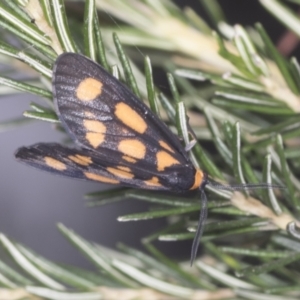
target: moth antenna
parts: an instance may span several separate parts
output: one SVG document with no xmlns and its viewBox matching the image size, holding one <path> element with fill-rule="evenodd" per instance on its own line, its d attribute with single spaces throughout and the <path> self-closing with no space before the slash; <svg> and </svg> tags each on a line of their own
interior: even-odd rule
<svg viewBox="0 0 300 300">
<path fill-rule="evenodd" d="M 224 185 L 218 182 L 211 179 L 209 179 L 208 181 L 207 179 L 207 184 L 217 189 L 224 190 L 236 191 L 237 190 L 243 190 L 266 189 L 271 189 L 275 188 L 284 189 L 287 187 L 281 185 L 268 183 L 248 184 L 238 184 L 228 185 Z"/>
<path fill-rule="evenodd" d="M 201 203 L 201 207 L 200 212 L 199 219 L 195 235 L 193 241 L 191 251 L 190 265 L 192 266 L 195 260 L 200 242 L 203 232 L 204 228 L 204 224 L 207 218 L 207 198 L 204 189 L 208 181 L 207 180 L 207 176 L 204 172 L 204 176 L 203 181 L 199 189 L 200 191 L 201 197 L 200 195 Z"/>
</svg>

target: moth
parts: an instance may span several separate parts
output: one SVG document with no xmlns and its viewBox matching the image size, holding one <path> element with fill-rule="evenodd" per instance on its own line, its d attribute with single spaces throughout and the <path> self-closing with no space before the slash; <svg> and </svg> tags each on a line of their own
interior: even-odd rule
<svg viewBox="0 0 300 300">
<path fill-rule="evenodd" d="M 18 149 L 15 155 L 18 160 L 31 166 L 57 174 L 70 177 L 117 185 L 122 185 L 135 188 L 183 193 L 195 190 L 199 190 L 201 194 L 201 208 L 200 217 L 191 252 L 191 265 L 195 259 L 207 214 L 207 200 L 204 189 L 207 184 L 211 184 L 219 188 L 230 189 L 245 188 L 246 185 L 234 186 L 221 186 L 212 180 L 201 170 L 194 167 L 187 152 L 176 135 L 139 99 L 124 85 L 98 64 L 82 55 L 73 53 L 64 53 L 58 57 L 54 65 L 52 82 L 54 103 L 57 114 L 63 126 L 75 143 L 77 147 L 71 148 L 55 143 L 40 143 L 27 147 L 22 147 Z M 271 188 L 269 184 L 247 185 L 252 188 L 263 187 Z"/>
</svg>

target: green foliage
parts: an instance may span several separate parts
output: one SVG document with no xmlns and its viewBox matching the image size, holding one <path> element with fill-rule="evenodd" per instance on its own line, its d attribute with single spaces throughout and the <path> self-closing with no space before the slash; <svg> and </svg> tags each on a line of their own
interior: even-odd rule
<svg viewBox="0 0 300 300">
<path fill-rule="evenodd" d="M 0 130 L 18 126 L 31 119 L 59 122 L 54 110 L 50 91 L 51 67 L 57 55 L 65 51 L 80 52 L 99 62 L 128 85 L 136 95 L 148 100 L 153 111 L 164 118 L 183 140 L 185 145 L 196 144 L 191 150 L 191 158 L 196 167 L 200 167 L 217 180 L 233 183 L 273 183 L 286 186 L 284 190 L 256 190 L 252 198 L 246 190 L 245 195 L 208 187 L 209 217 L 202 241 L 205 250 L 192 269 L 185 263 L 179 263 L 171 260 L 153 246 L 153 241 L 175 241 L 193 238 L 200 207 L 198 197 L 165 194 L 121 188 L 86 195 L 91 206 L 116 202 L 128 197 L 153 203 L 153 210 L 119 217 L 119 221 L 139 221 L 152 218 L 168 217 L 169 222 L 166 227 L 142 240 L 150 256 L 120 244 L 117 252 L 89 242 L 61 224 L 59 230 L 95 267 L 95 272 L 52 263 L 2 234 L 0 242 L 11 258 L 11 266 L 0 261 L 0 299 L 226 299 L 299 299 L 300 291 L 299 256 L 300 244 L 296 221 L 299 216 L 299 153 L 300 67 L 296 58 L 288 60 L 279 53 L 261 24 L 245 29 L 240 24 L 233 27 L 227 23 L 221 8 L 215 0 L 200 1 L 218 31 L 211 34 L 208 25 L 190 7 L 181 10 L 170 1 L 85 0 L 84 25 L 74 16 L 66 14 L 63 0 L 23 0 L 15 1 L 5 0 L 0 3 L 0 24 L 1 28 L 0 53 L 4 62 L 20 72 L 24 70 L 15 60 L 22 61 L 27 69 L 36 71 L 36 80 L 29 82 L 13 80 L 3 73 L 0 77 L 0 84 L 10 88 L 0 92 L 2 97 L 15 90 L 40 95 L 45 100 L 44 107 L 33 102 L 22 118 L 0 123 Z M 283 1 L 261 0 L 260 3 L 287 27 L 299 34 L 299 18 L 286 8 Z M 162 67 L 168 74 L 171 98 L 163 94 L 154 85 L 151 65 Z M 116 23 L 100 26 L 98 21 L 104 13 L 109 13 Z M 145 54 L 145 76 L 135 67 L 141 52 Z M 141 48 L 139 55 L 133 52 L 132 46 Z M 107 51 L 114 46 L 115 52 Z"/>
</svg>

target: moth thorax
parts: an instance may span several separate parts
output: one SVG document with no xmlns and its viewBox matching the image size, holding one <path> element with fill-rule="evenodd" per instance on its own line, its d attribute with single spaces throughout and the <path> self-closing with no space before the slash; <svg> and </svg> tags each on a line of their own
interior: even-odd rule
<svg viewBox="0 0 300 300">
<path fill-rule="evenodd" d="M 184 191 L 193 190 L 197 189 L 201 185 L 203 177 L 203 172 L 191 166 L 192 167 L 186 167 L 183 171 L 178 174 L 177 183 L 177 189 Z"/>
</svg>

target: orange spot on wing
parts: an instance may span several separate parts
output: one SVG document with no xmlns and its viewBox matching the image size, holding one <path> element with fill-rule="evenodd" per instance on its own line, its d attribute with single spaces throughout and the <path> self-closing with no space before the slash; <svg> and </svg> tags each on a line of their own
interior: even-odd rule
<svg viewBox="0 0 300 300">
<path fill-rule="evenodd" d="M 177 164 L 181 164 L 175 158 L 165 151 L 158 151 L 156 155 L 157 163 L 157 170 L 160 171 L 164 171 L 165 168 Z"/>
<path fill-rule="evenodd" d="M 161 186 L 160 182 L 159 184 L 159 179 L 156 177 L 152 177 L 151 179 L 144 181 L 145 184 L 151 186 Z"/>
<path fill-rule="evenodd" d="M 93 180 L 105 183 L 118 184 L 119 182 L 119 181 L 114 179 L 97 174 L 88 172 L 84 172 L 84 176 L 85 175 L 87 179 Z"/>
<path fill-rule="evenodd" d="M 46 156 L 45 158 L 44 156 L 44 160 L 46 164 L 46 165 L 52 168 L 57 170 L 62 171 L 67 169 L 67 166 L 62 162 L 51 157 Z"/>
<path fill-rule="evenodd" d="M 75 156 L 69 156 L 68 158 L 74 162 L 80 165 L 87 166 L 92 163 L 92 161 L 91 157 L 84 156 L 76 154 Z"/>
<path fill-rule="evenodd" d="M 129 172 L 123 171 L 122 170 L 110 167 L 109 168 L 108 166 L 107 171 L 118 177 L 130 179 L 131 179 L 135 176 L 133 174 Z"/>
<path fill-rule="evenodd" d="M 117 166 L 118 169 L 128 172 L 131 172 L 131 169 L 129 167 L 121 166 Z"/>
<path fill-rule="evenodd" d="M 103 143 L 104 139 L 105 139 L 106 127 L 102 122 L 95 120 L 85 120 L 84 119 L 83 124 L 87 132 L 85 136 L 87 141 L 95 148 L 96 148 Z"/>
<path fill-rule="evenodd" d="M 118 119 L 124 124 L 126 125 L 135 131 L 142 134 L 146 131 L 147 127 L 147 125 L 143 118 L 134 110 L 129 106 L 123 102 L 121 102 L 115 105 L 115 114 Z"/>
<path fill-rule="evenodd" d="M 91 112 L 87 111 L 84 112 L 85 117 L 92 119 L 95 119 L 95 115 Z"/>
<path fill-rule="evenodd" d="M 123 157 L 122 155 L 122 159 L 128 162 L 132 163 L 136 163 L 137 161 L 137 160 L 128 156 L 124 155 Z"/>
<path fill-rule="evenodd" d="M 123 139 L 125 140 L 121 140 L 118 146 L 118 150 L 124 154 L 128 157 L 128 156 L 131 158 L 142 159 L 145 157 L 146 153 L 146 148 L 144 144 L 138 140 L 134 139 Z"/>
<path fill-rule="evenodd" d="M 76 90 L 76 95 L 79 100 L 84 101 L 91 101 L 95 99 L 102 94 L 102 87 L 104 85 L 100 81 L 93 78 L 86 78 L 80 82 Z"/>
<path fill-rule="evenodd" d="M 159 142 L 160 146 L 169 151 L 174 153 L 174 150 L 165 142 L 161 140 Z"/>
</svg>

